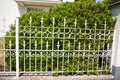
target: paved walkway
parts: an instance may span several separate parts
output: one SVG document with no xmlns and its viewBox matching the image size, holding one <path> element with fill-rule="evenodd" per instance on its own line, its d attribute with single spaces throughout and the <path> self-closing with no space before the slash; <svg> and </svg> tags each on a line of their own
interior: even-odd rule
<svg viewBox="0 0 120 80">
<path fill-rule="evenodd" d="M 89 76 L 85 75 L 83 76 L 22 76 L 18 79 L 14 77 L 0 77 L 0 80 L 114 80 L 114 77 L 111 75 L 103 75 L 99 76 L 91 75 Z"/>
</svg>

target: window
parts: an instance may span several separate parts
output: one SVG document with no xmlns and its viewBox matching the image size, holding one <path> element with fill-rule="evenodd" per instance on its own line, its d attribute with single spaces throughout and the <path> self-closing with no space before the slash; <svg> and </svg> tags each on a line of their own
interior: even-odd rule
<svg viewBox="0 0 120 80">
<path fill-rule="evenodd" d="M 33 11 L 37 11 L 35 12 L 40 11 L 46 11 L 46 12 L 50 9 L 48 8 L 44 8 L 40 7 L 42 8 L 38 7 L 37 8 L 35 7 L 28 7 L 27 10 L 27 12 Z"/>
</svg>

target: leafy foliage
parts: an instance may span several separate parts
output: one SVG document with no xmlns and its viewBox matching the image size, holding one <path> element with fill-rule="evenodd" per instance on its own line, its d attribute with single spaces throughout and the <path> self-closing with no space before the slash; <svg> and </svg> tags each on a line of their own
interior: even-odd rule
<svg viewBox="0 0 120 80">
<path fill-rule="evenodd" d="M 103 3 L 108 4 L 109 4 L 120 1 L 120 0 L 104 0 Z"/>
<path fill-rule="evenodd" d="M 58 40 L 60 43 L 60 50 L 63 50 L 63 46 L 65 46 L 64 48 L 66 51 L 69 47 L 68 45 L 70 41 L 70 50 L 78 50 L 78 46 L 74 46 L 74 45 L 78 45 L 79 42 L 81 42 L 81 50 L 83 50 L 84 48 L 84 43 L 85 43 L 87 47 L 85 49 L 88 50 L 89 48 L 89 43 L 91 46 L 90 50 L 94 50 L 103 49 L 105 45 L 104 44 L 104 43 L 108 43 L 112 40 L 107 37 L 105 42 L 104 42 L 101 40 L 96 40 L 94 43 L 94 40 L 90 40 L 89 37 L 89 35 L 93 34 L 97 35 L 99 32 L 100 31 L 96 32 L 94 31 L 95 27 L 95 21 L 97 22 L 97 26 L 96 29 L 102 29 L 101 34 L 104 34 L 104 25 L 106 20 L 107 22 L 106 30 L 109 29 L 113 29 L 115 21 L 112 19 L 111 14 L 111 13 L 106 5 L 101 3 L 95 3 L 94 1 L 86 0 L 80 0 L 73 3 L 68 2 L 64 3 L 61 4 L 55 7 L 51 8 L 49 12 L 42 12 L 44 11 L 38 12 L 31 12 L 27 13 L 20 17 L 20 26 L 23 26 L 19 28 L 19 36 L 21 36 L 19 40 L 19 48 L 22 49 L 23 49 L 23 44 L 24 40 L 26 42 L 25 49 L 29 49 L 31 45 L 31 49 L 35 49 L 35 41 L 37 41 L 37 48 L 38 50 L 42 48 L 44 50 L 46 50 L 46 46 L 42 46 L 41 48 L 41 44 L 44 45 L 46 45 L 46 41 L 50 42 L 49 43 L 49 45 L 48 49 L 51 50 L 52 50 L 52 42 L 53 38 L 51 38 L 53 34 L 54 33 L 54 37 L 56 37 L 57 39 L 54 39 L 54 45 L 57 45 Z M 64 59 L 64 71 L 70 71 L 72 72 L 77 70 L 78 65 L 80 65 L 80 70 L 84 70 L 87 71 L 88 64 L 84 64 L 82 64 L 83 60 L 83 55 L 79 55 L 80 60 L 81 59 L 79 64 L 78 63 L 78 58 L 77 58 L 73 59 L 73 52 L 70 52 L 69 56 L 70 62 L 68 62 L 68 58 L 67 55 Z M 10 36 L 15 36 L 15 29 L 14 24 L 6 35 L 6 49 L 9 49 L 9 40 L 11 40 L 12 45 L 11 49 L 15 49 L 15 38 Z M 45 66 L 46 60 L 46 55 L 48 60 L 48 70 L 51 71 L 51 58 L 53 57 L 46 54 L 50 54 L 51 56 L 51 52 L 43 52 L 42 64 L 43 66 L 42 71 L 45 71 L 46 69 L 46 64 Z M 97 63 L 98 65 L 97 57 L 92 55 L 91 55 L 88 60 L 88 57 L 85 57 L 84 61 L 87 63 L 87 62 L 91 63 L 92 60 L 95 60 L 94 65 L 92 64 L 89 64 L 89 66 L 94 66 L 95 70 L 97 69 Z M 57 60 L 57 54 L 59 57 L 59 65 L 62 65 L 62 56 L 60 56 L 64 53 L 60 52 L 58 55 L 55 51 L 54 54 L 56 57 L 54 57 L 54 67 L 53 71 L 56 71 Z M 35 68 L 35 55 L 40 56 L 41 53 L 39 52 L 31 52 L 32 55 L 31 60 L 31 70 L 33 71 Z M 26 69 L 28 72 L 30 67 L 29 60 L 29 51 L 25 51 Z M 23 63 L 24 61 L 24 57 L 22 56 L 20 56 L 20 70 L 23 71 L 24 69 Z M 77 30 L 80 28 L 85 28 L 85 21 L 87 18 L 87 24 L 86 29 L 88 29 L 87 33 L 84 29 L 80 34 L 80 30 Z M 37 58 L 37 67 L 39 71 L 40 69 L 40 58 Z M 55 28 L 53 33 L 53 30 L 52 29 L 53 25 L 52 20 L 54 16 L 55 20 Z M 32 18 L 32 23 L 31 32 L 30 29 L 30 25 L 29 21 L 30 15 Z M 65 27 L 68 28 L 64 31 L 64 24 L 63 24 L 65 17 L 66 19 L 66 23 Z M 69 27 L 71 30 L 70 32 L 73 33 L 69 38 L 69 34 L 64 34 L 65 31 L 65 33 L 69 33 Z M 44 19 L 44 23 L 42 26 L 41 22 L 41 18 L 43 17 Z M 41 38 L 36 38 L 39 37 L 41 37 L 41 33 L 43 38 L 44 37 L 47 36 L 47 38 L 41 40 Z M 20 55 L 24 55 L 24 51 L 20 51 Z M 9 62 L 10 58 L 8 56 L 7 61 L 8 61 L 7 64 L 10 65 Z M 63 39 L 59 39 L 60 38 L 64 38 L 64 35 L 66 39 L 67 38 L 65 41 L 65 43 Z M 75 18 L 77 21 L 77 25 L 74 24 Z M 89 29 L 93 29 L 90 34 L 87 34 L 88 31 L 88 33 L 90 32 Z M 61 71 L 62 70 L 62 66 L 59 66 L 59 70 Z M 25 38 L 28 37 L 31 35 L 31 44 L 30 43 L 30 38 Z M 15 61 L 15 59 L 16 58 L 12 57 L 12 61 Z M 15 65 L 12 65 L 13 68 L 11 69 L 15 69 Z M 58 47 L 54 46 L 54 49 L 57 50 L 57 48 Z M 58 38 L 58 34 L 60 34 L 60 37 Z M 100 38 L 102 39 L 105 37 L 103 36 Z M 74 56 L 77 57 L 78 57 L 78 54 Z M 98 45 L 100 45 L 100 48 L 98 48 Z M 103 66 L 103 69 L 105 69 L 105 66 Z M 89 69 L 92 69 L 92 67 L 89 67 Z M 9 50 L 7 53 L 10 54 Z M 36 26 L 38 27 L 36 31 Z M 60 27 L 60 31 L 58 30 Z M 73 66 L 73 62 L 74 60 L 74 64 Z M 78 29 L 74 29 L 77 28 L 79 28 Z M 91 37 L 94 38 L 94 36 Z M 81 37 L 81 39 L 78 38 Z M 70 39 L 70 38 L 74 38 L 72 39 Z M 89 52 L 85 53 L 88 54 L 88 53 Z M 105 63 L 106 62 L 102 63 L 105 64 Z M 99 66 L 98 70 L 100 68 Z M 24 36 L 26 37 L 21 37 Z M 36 36 L 37 33 L 37 37 Z"/>
</svg>

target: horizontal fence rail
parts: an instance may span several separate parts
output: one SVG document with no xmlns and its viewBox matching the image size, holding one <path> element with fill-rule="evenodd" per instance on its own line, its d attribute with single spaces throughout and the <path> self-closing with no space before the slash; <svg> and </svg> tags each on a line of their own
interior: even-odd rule
<svg viewBox="0 0 120 80">
<path fill-rule="evenodd" d="M 32 20 L 30 17 L 30 26 L 19 26 L 19 69 L 20 73 L 35 73 L 53 75 L 70 75 L 79 74 L 77 75 L 84 74 L 109 74 L 111 69 L 110 70 L 111 54 L 111 48 L 113 33 L 114 31 L 110 29 L 106 28 L 107 25 L 105 20 L 105 25 L 104 23 L 103 28 L 99 29 L 97 27 L 97 22 L 94 23 L 94 28 L 88 28 L 87 25 L 87 20 L 85 20 L 85 23 L 84 28 L 77 26 L 77 21 L 75 18 L 74 27 L 66 27 L 67 23 L 65 18 L 63 24 L 63 27 L 59 27 L 55 26 L 55 20 L 53 17 L 52 26 L 50 27 L 46 27 L 43 22 L 44 22 L 42 17 L 41 20 L 41 26 L 32 26 Z M 4 44 L 3 48 L 0 49 L 4 64 L 2 65 L 0 69 L 1 73 L 4 72 L 15 72 L 16 70 L 16 46 L 15 39 L 16 41 L 15 33 L 16 35 L 15 29 L 16 31 L 15 27 L 12 27 L 13 29 L 6 33 L 6 36 L 4 36 L 4 40 L 2 40 Z"/>
</svg>

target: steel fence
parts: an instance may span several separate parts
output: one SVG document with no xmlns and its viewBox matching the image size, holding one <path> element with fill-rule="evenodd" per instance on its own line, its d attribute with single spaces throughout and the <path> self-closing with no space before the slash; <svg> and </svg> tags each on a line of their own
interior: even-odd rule
<svg viewBox="0 0 120 80">
<path fill-rule="evenodd" d="M 34 26 L 33 27 L 31 17 L 30 20 L 30 26 L 19 26 L 19 21 L 16 21 L 16 28 L 15 28 L 14 24 L 11 28 L 10 31 L 7 32 L 2 41 L 3 45 L 1 49 L 0 48 L 1 60 L 2 58 L 4 64 L 0 65 L 0 73 L 13 73 L 17 71 L 17 76 L 19 76 L 19 73 L 36 73 L 44 75 L 46 74 L 51 75 L 70 75 L 79 74 L 77 75 L 86 74 L 109 74 L 111 69 L 110 70 L 111 54 L 111 48 L 113 33 L 114 31 L 107 28 L 106 27 L 106 20 L 104 25 L 102 27 L 104 28 L 98 29 L 97 26 L 97 22 L 94 23 L 94 28 L 87 28 L 87 20 L 85 20 L 85 28 L 81 28 L 77 26 L 77 21 L 75 18 L 74 27 L 66 27 L 67 23 L 66 24 L 66 19 L 64 19 L 63 26 L 64 27 L 59 27 L 55 26 L 55 20 L 53 17 L 52 26 L 50 27 L 46 27 L 43 22 L 43 18 L 41 18 L 41 26 Z"/>
</svg>

